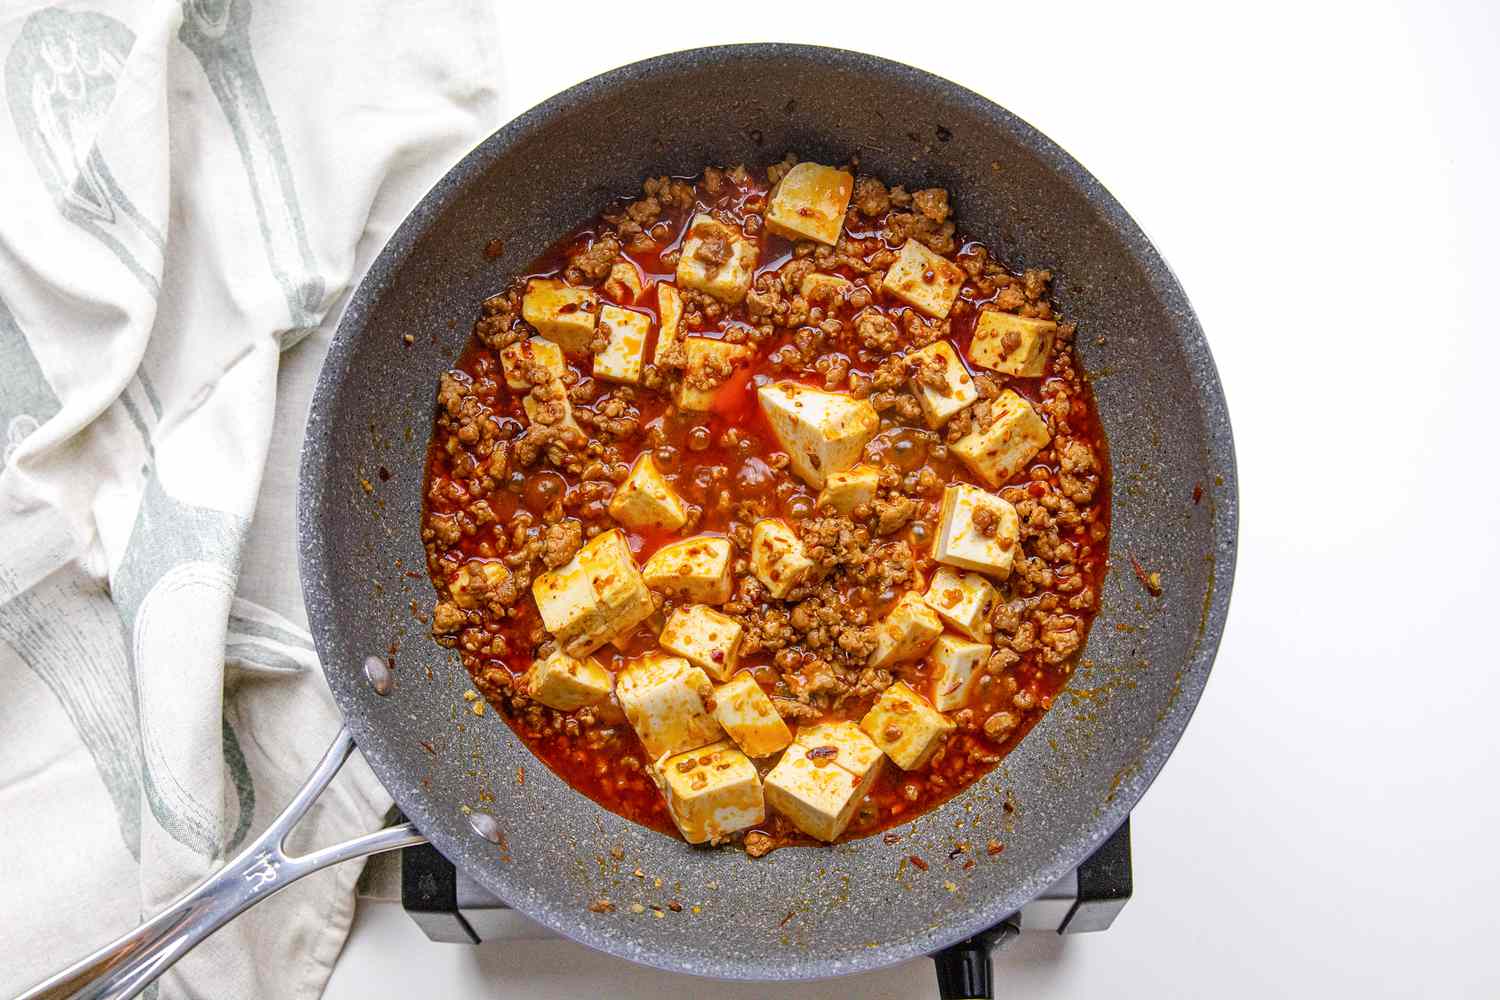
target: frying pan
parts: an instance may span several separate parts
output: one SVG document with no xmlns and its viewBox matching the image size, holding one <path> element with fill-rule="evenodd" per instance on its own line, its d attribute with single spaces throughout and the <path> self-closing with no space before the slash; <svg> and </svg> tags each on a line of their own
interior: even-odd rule
<svg viewBox="0 0 1500 1000">
<path fill-rule="evenodd" d="M 288 812 L 227 868 L 140 929 L 39 986 L 26 996 L 132 996 L 195 942 L 248 905 L 323 864 L 428 839 L 457 866 L 512 907 L 564 935 L 616 956 L 678 972 L 735 979 L 806 979 L 855 973 L 931 953 L 997 924 L 1089 855 L 1126 817 L 1174 748 L 1205 685 L 1225 620 L 1235 560 L 1237 501 L 1233 446 L 1225 402 L 1204 336 L 1179 284 L 1138 226 L 1092 176 L 1039 132 L 985 99 L 935 75 L 860 53 L 793 45 L 761 44 L 692 50 L 650 59 L 590 79 L 524 114 L 481 143 L 422 199 L 379 256 L 349 303 L 326 358 L 311 409 L 299 483 L 301 576 L 312 632 L 346 728 Z M 771 163 L 788 150 L 824 162 L 859 161 L 886 182 L 949 188 L 962 226 L 1010 265 L 1052 267 L 1056 300 L 1078 327 L 1077 348 L 1092 379 L 1112 458 L 1113 541 L 1101 608 L 1076 672 L 1048 714 L 993 772 L 942 806 L 898 828 L 899 844 L 874 836 L 829 848 L 785 848 L 753 862 L 739 851 L 694 849 L 605 811 L 542 767 L 499 717 L 466 712 L 467 675 L 413 612 L 433 602 L 419 530 L 424 460 L 438 376 L 462 350 L 481 299 L 500 289 L 558 236 L 652 174 L 694 175 L 706 164 Z M 411 822 L 302 858 L 289 857 L 280 846 L 288 830 L 355 745 Z M 1001 840 L 1004 852 L 974 851 L 971 870 L 947 859 L 958 840 L 981 844 Z M 1135 568 L 1162 573 L 1161 595 L 1149 593 Z M 498 262 L 480 252 L 495 237 L 505 246 Z"/>
</svg>

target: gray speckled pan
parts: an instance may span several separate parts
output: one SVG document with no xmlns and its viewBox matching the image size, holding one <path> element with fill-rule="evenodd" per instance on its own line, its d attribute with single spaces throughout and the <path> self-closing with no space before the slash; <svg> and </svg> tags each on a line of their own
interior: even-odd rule
<svg viewBox="0 0 1500 1000">
<path fill-rule="evenodd" d="M 929 953 L 999 921 L 1079 862 L 1122 821 L 1171 753 L 1206 682 L 1226 615 L 1235 558 L 1236 481 L 1229 419 L 1208 346 L 1180 285 L 1139 228 L 1095 179 L 1044 136 L 991 102 L 938 77 L 866 55 L 788 44 L 690 50 L 630 65 L 579 85 L 521 116 L 478 146 L 425 197 L 383 251 L 351 301 L 325 363 L 310 416 L 300 489 L 302 576 L 312 626 L 334 694 L 365 757 L 405 812 L 447 857 L 512 906 L 571 938 L 622 957 L 682 972 L 731 978 L 788 979 L 845 975 Z M 989 244 L 1008 264 L 1051 266 L 1060 307 L 1079 324 L 1079 350 L 1094 382 L 1114 464 L 1112 565 L 1083 664 L 1054 708 L 991 776 L 905 827 L 896 846 L 875 837 L 828 849 L 785 849 L 753 862 L 740 852 L 693 849 L 603 811 L 541 766 L 492 712 L 477 718 L 465 710 L 466 673 L 412 615 L 433 602 L 418 534 L 423 466 L 437 379 L 464 347 L 479 305 L 560 235 L 653 173 L 696 174 L 705 163 L 772 162 L 788 150 L 830 163 L 858 154 L 864 168 L 891 182 L 951 189 L 962 229 Z M 377 697 L 359 665 L 397 643 L 394 692 Z M 1007 846 L 966 872 L 946 858 L 957 838 L 982 845 L 993 836 Z M 1129 554 L 1164 577 L 1164 595 L 1152 598 L 1132 573 Z M 475 835 L 469 812 L 492 813 L 503 835 L 500 846 Z M 480 249 L 494 236 L 504 240 L 503 258 L 487 261 Z M 676 899 L 684 909 L 656 918 L 650 907 Z M 598 897 L 613 900 L 615 912 L 589 912 Z M 927 858 L 927 872 L 902 863 L 910 853 Z"/>
</svg>

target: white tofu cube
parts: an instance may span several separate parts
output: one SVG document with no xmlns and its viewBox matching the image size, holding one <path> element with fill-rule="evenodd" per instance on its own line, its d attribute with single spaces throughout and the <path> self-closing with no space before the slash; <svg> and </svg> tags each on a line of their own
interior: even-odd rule
<svg viewBox="0 0 1500 1000">
<path fill-rule="evenodd" d="M 844 393 L 830 392 L 787 381 L 760 387 L 757 393 L 760 406 L 775 437 L 789 456 L 792 470 L 813 488 L 822 490 L 830 473 L 848 470 L 859 461 L 865 446 L 879 429 L 879 416 L 869 402 Z"/>
<path fill-rule="evenodd" d="M 809 557 L 801 540 L 784 520 L 767 518 L 757 521 L 753 528 L 750 561 L 751 571 L 766 587 L 773 597 L 780 599 L 806 579 L 815 565 Z"/>
<path fill-rule="evenodd" d="M 713 684 L 702 670 L 691 666 L 685 659 L 652 653 L 629 662 L 616 677 L 615 692 L 621 708 L 652 759 L 702 747 L 723 737 L 722 729 L 706 707 L 713 697 Z"/>
<path fill-rule="evenodd" d="M 697 289 L 731 305 L 744 299 L 750 287 L 758 257 L 756 243 L 744 238 L 739 231 L 718 221 L 706 213 L 700 213 L 691 220 L 682 243 L 676 273 L 676 282 L 680 287 Z"/>
<path fill-rule="evenodd" d="M 875 499 L 879 483 L 879 470 L 872 466 L 862 464 L 845 471 L 829 473 L 817 500 L 818 507 L 833 509 L 847 516 L 857 507 Z"/>
<path fill-rule="evenodd" d="M 685 523 L 688 515 L 685 502 L 660 472 L 650 451 L 641 454 L 634 464 L 627 478 L 616 490 L 609 504 L 609 512 L 616 521 L 634 530 L 658 530 L 675 531 Z"/>
<path fill-rule="evenodd" d="M 557 649 L 549 656 L 533 663 L 527 675 L 527 692 L 536 701 L 546 706 L 565 712 L 600 703 L 608 697 L 613 687 L 613 676 L 591 656 L 581 659 L 572 657 Z"/>
<path fill-rule="evenodd" d="M 805 162 L 794 165 L 773 188 L 765 217 L 766 228 L 771 233 L 792 240 L 810 240 L 829 245 L 837 244 L 853 190 L 853 178 L 850 174 L 832 167 Z"/>
<path fill-rule="evenodd" d="M 983 576 L 977 573 L 966 572 L 944 565 L 936 570 L 923 599 L 948 626 L 976 641 L 987 642 L 993 633 L 987 616 L 998 598 L 997 589 Z"/>
<path fill-rule="evenodd" d="M 956 726 L 902 681 L 897 681 L 884 691 L 860 723 L 860 727 L 891 760 L 904 770 L 915 770 L 926 765 Z"/>
<path fill-rule="evenodd" d="M 754 354 L 748 346 L 705 337 L 689 336 L 683 339 L 683 348 L 687 358 L 683 378 L 674 392 L 674 401 L 681 410 L 697 412 L 708 412 L 714 409 L 718 393 L 727 380 L 719 378 L 732 369 L 747 364 Z M 710 378 L 715 384 L 710 388 L 703 388 L 694 383 L 703 378 Z"/>
<path fill-rule="evenodd" d="M 1027 400 L 1007 388 L 991 404 L 992 423 L 982 429 L 976 428 L 949 447 L 978 477 L 993 487 L 1004 485 L 1025 467 L 1035 455 L 1049 443 L 1050 436 L 1045 423 Z"/>
<path fill-rule="evenodd" d="M 611 305 L 605 305 L 600 312 L 599 323 L 610 339 L 604 351 L 594 356 L 593 373 L 596 378 L 634 385 L 640 381 L 644 360 L 646 344 L 650 329 L 650 316 Z"/>
<path fill-rule="evenodd" d="M 558 569 L 538 575 L 533 582 L 532 592 L 545 628 L 552 634 L 565 649 L 572 648 L 578 656 L 585 655 L 605 642 L 601 608 L 588 577 L 576 559 Z"/>
<path fill-rule="evenodd" d="M 841 751 L 834 752 L 834 744 L 824 742 L 811 749 L 799 740 L 787 747 L 780 760 L 766 777 L 764 787 L 766 803 L 787 818 L 801 831 L 819 840 L 832 843 L 844 832 L 857 809 L 874 784 L 882 769 L 883 759 L 877 751 L 870 764 L 862 771 L 853 770 L 839 759 L 846 755 Z"/>
<path fill-rule="evenodd" d="M 943 630 L 941 621 L 915 591 L 905 592 L 877 627 L 873 649 L 868 660 L 868 666 L 872 668 L 886 667 L 920 658 Z"/>
<path fill-rule="evenodd" d="M 864 774 L 879 764 L 882 755 L 880 750 L 855 722 L 845 720 L 800 726 L 796 734 L 796 742 L 811 751 L 814 759 L 825 759 L 855 774 Z"/>
<path fill-rule="evenodd" d="M 481 605 L 491 591 L 505 583 L 510 577 L 510 571 L 500 559 L 479 559 L 466 562 L 460 566 L 449 588 L 454 601 L 460 608 L 473 609 Z"/>
<path fill-rule="evenodd" d="M 542 337 L 534 337 L 505 347 L 501 352 L 502 367 L 507 387 L 514 391 L 526 391 L 533 385 L 548 380 L 552 377 L 562 378 L 566 371 L 563 353 L 558 345 Z M 546 378 L 529 378 L 528 373 L 534 374 L 539 366 L 546 374 Z"/>
<path fill-rule="evenodd" d="M 882 287 L 885 292 L 935 318 L 946 318 L 960 291 L 965 278 L 965 272 L 955 263 L 935 253 L 916 239 L 908 239 L 901 248 L 896 261 L 887 272 Z"/>
<path fill-rule="evenodd" d="M 760 758 L 779 752 L 792 742 L 792 734 L 769 698 L 750 672 L 742 672 L 714 690 L 714 716 L 729 736 L 749 757 Z"/>
<path fill-rule="evenodd" d="M 533 594 L 544 624 L 569 656 L 582 657 L 609 641 L 626 636 L 654 612 L 653 600 L 641 573 L 636 566 L 625 538 L 617 529 L 596 536 L 580 550 L 570 562 L 553 571 L 540 574 L 533 583 Z"/>
<path fill-rule="evenodd" d="M 972 377 L 949 342 L 941 340 L 905 356 L 908 360 L 925 368 L 941 365 L 944 383 L 941 389 L 920 382 L 914 385 L 915 394 L 930 428 L 939 428 L 958 412 L 977 401 L 979 394 Z"/>
<path fill-rule="evenodd" d="M 731 677 L 736 669 L 739 647 L 743 632 L 742 626 L 735 620 L 703 604 L 694 604 L 674 611 L 667 620 L 659 636 L 661 648 L 685 658 L 690 662 L 702 668 L 715 680 L 724 681 Z"/>
<path fill-rule="evenodd" d="M 657 288 L 659 324 L 658 336 L 653 354 L 653 363 L 659 363 L 663 353 L 675 344 L 681 333 L 683 306 L 681 295 L 675 286 L 667 283 L 658 283 Z"/>
<path fill-rule="evenodd" d="M 529 281 L 522 302 L 523 318 L 543 336 L 560 346 L 567 354 L 586 354 L 595 329 L 599 300 L 593 289 L 572 287 L 557 279 L 534 278 Z"/>
<path fill-rule="evenodd" d="M 1057 325 L 1054 321 L 1023 317 L 993 310 L 984 310 L 979 316 L 968 351 L 969 358 L 974 363 L 996 371 L 1015 376 L 1034 377 L 1042 375 L 1057 332 Z"/>
<path fill-rule="evenodd" d="M 805 275 L 800 287 L 800 292 L 810 304 L 828 306 L 840 302 L 847 293 L 854 287 L 852 282 L 842 276 L 815 272 Z"/>
<path fill-rule="evenodd" d="M 765 817 L 764 792 L 758 772 L 746 755 L 726 742 L 720 742 L 661 759 L 651 769 L 651 774 L 664 796 L 669 812 L 685 840 L 692 844 L 714 841 L 761 823 Z"/>
<path fill-rule="evenodd" d="M 626 260 L 621 260 L 612 266 L 610 273 L 604 284 L 604 292 L 620 304 L 633 304 L 640 298 L 643 288 L 642 280 L 634 264 Z"/>
<path fill-rule="evenodd" d="M 978 572 L 1003 580 L 1009 577 L 1019 542 L 1019 519 L 1016 510 L 1008 501 L 968 484 L 957 484 L 946 487 L 940 513 L 933 558 L 938 562 Z M 981 510 L 990 511 L 980 518 L 991 523 L 988 535 L 975 524 L 975 514 Z"/>
<path fill-rule="evenodd" d="M 732 562 L 733 549 L 730 540 L 721 536 L 699 535 L 663 546 L 648 559 L 643 568 L 643 574 L 649 587 L 673 599 L 715 605 L 726 603 L 733 593 Z"/>
<path fill-rule="evenodd" d="M 962 709 L 970 702 L 991 652 L 990 645 L 945 633 L 934 643 L 927 656 L 933 691 L 932 703 L 938 711 L 947 712 Z"/>
</svg>

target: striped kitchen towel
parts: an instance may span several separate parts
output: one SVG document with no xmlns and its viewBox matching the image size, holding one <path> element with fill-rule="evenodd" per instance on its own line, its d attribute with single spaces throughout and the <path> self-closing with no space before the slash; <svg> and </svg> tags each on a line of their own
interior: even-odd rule
<svg viewBox="0 0 1500 1000">
<path fill-rule="evenodd" d="M 406 211 L 451 163 L 499 123 L 498 8 L 482 2 L 403 3 L 188 0 L 182 3 L 9 4 L 0 26 L 0 691 L 0 995 L 11 995 L 131 927 L 207 874 L 285 804 L 340 724 L 306 631 L 297 583 L 293 499 L 301 425 L 322 351 L 346 294 Z M 148 996 L 286 999 L 319 995 L 353 916 L 354 864 L 309 878 L 236 921 L 182 961 Z M 357 759 L 303 824 L 307 842 L 328 842 L 378 826 L 390 800 Z"/>
</svg>

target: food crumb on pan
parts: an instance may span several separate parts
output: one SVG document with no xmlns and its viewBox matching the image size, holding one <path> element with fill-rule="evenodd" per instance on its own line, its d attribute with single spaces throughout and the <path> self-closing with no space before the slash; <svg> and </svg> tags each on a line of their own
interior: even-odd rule
<svg viewBox="0 0 1500 1000">
<path fill-rule="evenodd" d="M 1134 574 L 1143 587 L 1153 596 L 1161 596 L 1163 590 L 1160 572 L 1146 571 L 1135 555 L 1131 552 L 1130 560 Z"/>
</svg>

